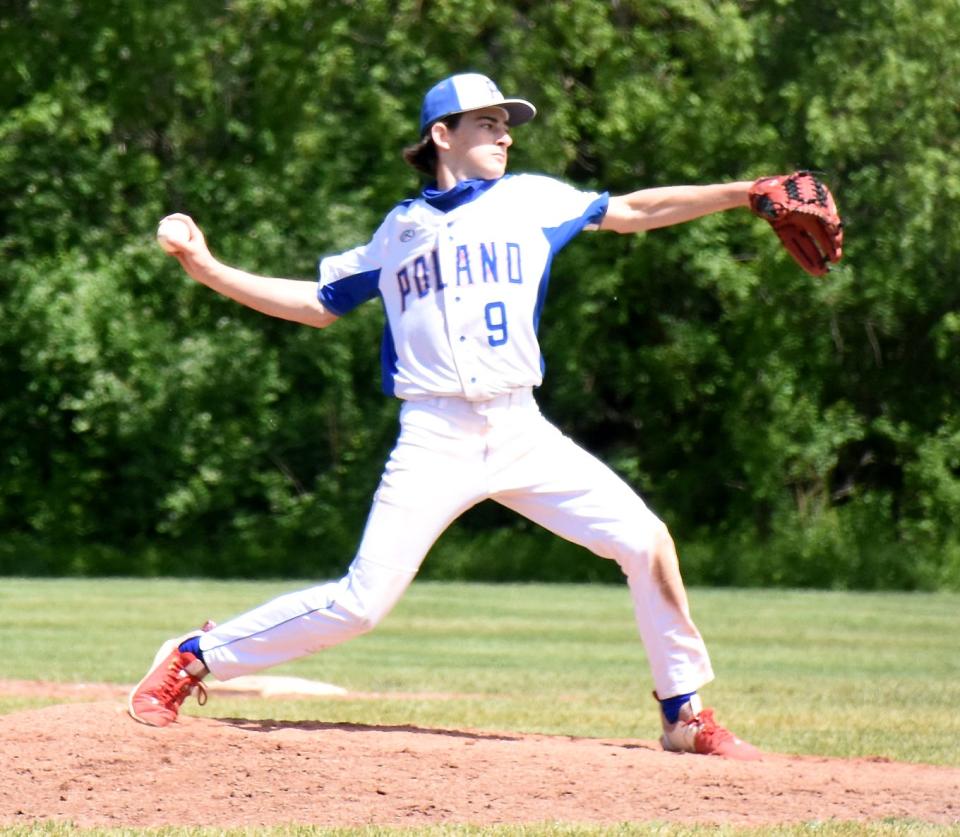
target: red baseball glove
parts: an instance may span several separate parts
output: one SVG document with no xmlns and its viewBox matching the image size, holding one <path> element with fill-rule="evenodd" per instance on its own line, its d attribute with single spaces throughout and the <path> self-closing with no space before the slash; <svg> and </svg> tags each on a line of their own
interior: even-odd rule
<svg viewBox="0 0 960 837">
<path fill-rule="evenodd" d="M 753 213 L 769 222 L 790 254 L 803 269 L 812 275 L 821 276 L 828 272 L 830 262 L 837 262 L 841 259 L 843 238 L 842 225 L 833 197 L 828 188 L 809 171 L 798 171 L 793 174 L 762 178 L 755 181 L 749 192 L 750 207 Z"/>
</svg>

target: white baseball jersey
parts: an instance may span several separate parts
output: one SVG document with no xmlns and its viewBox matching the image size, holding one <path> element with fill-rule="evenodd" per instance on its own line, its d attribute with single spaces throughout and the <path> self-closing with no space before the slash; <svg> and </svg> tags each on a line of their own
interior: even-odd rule
<svg viewBox="0 0 960 837">
<path fill-rule="evenodd" d="M 461 513 L 489 498 L 600 556 L 617 561 L 626 576 L 658 696 L 692 693 L 714 677 L 705 645 L 690 617 L 684 593 L 664 581 L 674 557 L 664 550 L 666 528 L 622 478 L 559 431 L 541 414 L 530 389 L 542 382 L 543 368 L 536 334 L 554 255 L 581 229 L 601 222 L 609 195 L 582 191 L 543 176 L 519 175 L 491 181 L 467 181 L 442 194 L 431 190 L 394 208 L 367 245 L 321 260 L 319 298 L 332 313 L 342 314 L 379 295 L 388 317 L 383 342 L 384 390 L 405 400 L 400 412 L 400 434 L 384 470 L 356 556 L 344 578 L 282 596 L 205 633 L 199 642 L 205 664 L 219 680 L 252 673 L 352 639 L 380 622 L 403 595 L 435 540 Z"/>
<path fill-rule="evenodd" d="M 554 255 L 582 229 L 598 225 L 607 209 L 608 193 L 585 192 L 543 175 L 506 175 L 498 180 L 469 180 L 444 193 L 426 190 L 421 197 L 402 202 L 391 211 L 368 244 L 320 261 L 318 298 L 331 313 L 344 315 L 362 302 L 380 296 L 387 318 L 381 353 L 384 391 L 407 401 L 450 394 L 478 402 L 523 387 L 539 386 L 545 370 L 536 336 Z"/>
</svg>

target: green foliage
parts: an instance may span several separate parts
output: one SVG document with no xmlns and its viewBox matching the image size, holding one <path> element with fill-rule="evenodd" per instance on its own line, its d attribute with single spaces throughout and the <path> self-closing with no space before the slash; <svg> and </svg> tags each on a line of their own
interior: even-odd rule
<svg viewBox="0 0 960 837">
<path fill-rule="evenodd" d="M 394 436 L 396 407 L 380 395 L 377 349 L 383 314 L 372 304 L 322 334 L 255 315 L 189 282 L 151 242 L 156 220 L 171 210 L 191 212 L 225 261 L 273 275 L 311 276 L 319 255 L 361 244 L 389 208 L 419 185 L 398 154 L 415 136 L 420 97 L 446 73 L 475 68 L 539 104 L 542 116 L 516 133 L 512 165 L 618 193 L 653 185 L 749 178 L 802 166 L 824 170 L 846 220 L 843 266 L 817 282 L 799 272 L 764 225 L 740 210 L 642 236 L 583 235 L 556 260 L 541 336 L 549 374 L 540 396 L 548 415 L 621 472 L 672 526 L 685 553 L 687 578 L 717 583 L 926 588 L 960 586 L 960 412 L 958 241 L 948 221 L 960 211 L 960 11 L 953 0 L 755 3 L 437 0 L 167 2 L 15 0 L 0 15 L 0 435 L 0 572 L 190 572 L 219 575 L 323 574 L 343 568 L 359 537 L 370 496 Z M 502 515 L 480 511 L 440 542 L 436 572 L 504 579 L 613 577 L 607 567 Z"/>
</svg>

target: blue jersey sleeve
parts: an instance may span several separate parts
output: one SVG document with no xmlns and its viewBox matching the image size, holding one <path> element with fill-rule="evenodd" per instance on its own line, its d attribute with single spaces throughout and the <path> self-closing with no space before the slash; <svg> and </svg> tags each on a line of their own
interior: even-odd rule
<svg viewBox="0 0 960 837">
<path fill-rule="evenodd" d="M 380 261 L 373 257 L 375 246 L 373 242 L 338 255 L 325 257 L 318 263 L 318 297 L 324 307 L 336 315 L 341 316 L 351 311 L 362 303 L 377 296 L 379 292 Z"/>
</svg>

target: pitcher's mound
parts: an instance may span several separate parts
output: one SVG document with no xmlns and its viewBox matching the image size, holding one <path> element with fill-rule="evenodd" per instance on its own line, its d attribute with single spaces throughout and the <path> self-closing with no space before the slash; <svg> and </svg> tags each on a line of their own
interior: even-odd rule
<svg viewBox="0 0 960 837">
<path fill-rule="evenodd" d="M 81 826 L 179 826 L 251 827 L 298 823 L 329 826 L 471 823 L 478 825 L 547 822 L 588 823 L 646 822 L 760 824 L 812 821 L 906 819 L 944 824 L 960 822 L 960 769 L 874 761 L 766 756 L 763 762 L 744 763 L 662 752 L 654 741 L 589 739 L 466 730 L 186 717 L 170 728 L 158 729 L 136 724 L 126 715 L 123 700 L 114 697 L 90 703 L 74 703 L 5 715 L 0 730 L 0 757 L 5 777 L 0 786 L 0 825 L 66 820 Z"/>
</svg>

